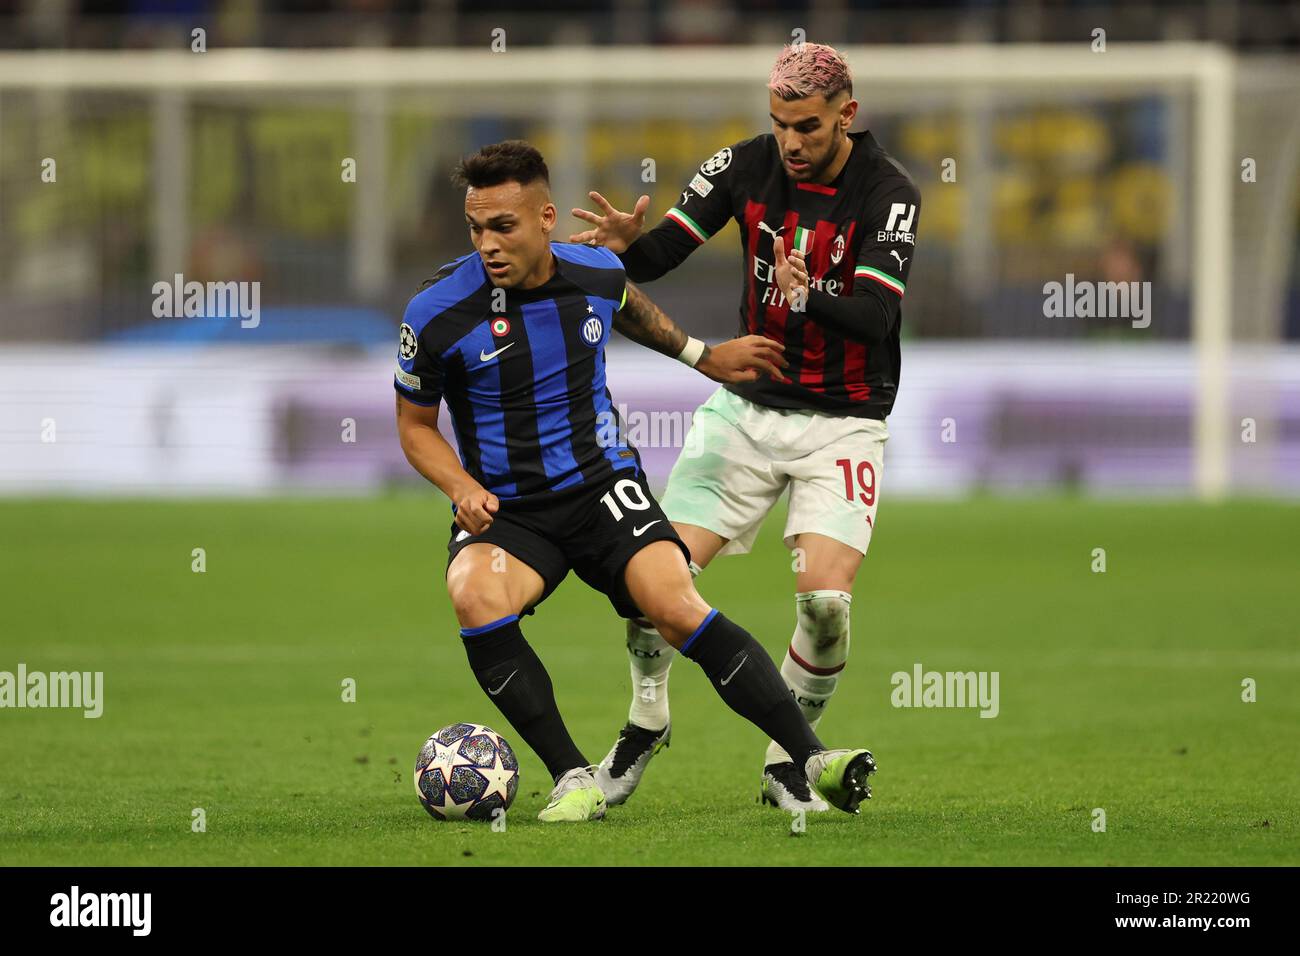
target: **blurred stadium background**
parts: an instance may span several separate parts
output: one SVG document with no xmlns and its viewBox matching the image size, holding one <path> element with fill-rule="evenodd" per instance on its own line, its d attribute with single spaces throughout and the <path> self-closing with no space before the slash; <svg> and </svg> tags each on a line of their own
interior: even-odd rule
<svg viewBox="0 0 1300 956">
<path fill-rule="evenodd" d="M 621 0 L 612 4 L 427 1 L 0 2 L 0 670 L 104 672 L 104 719 L 29 707 L 0 714 L 0 864 L 852 864 L 1296 865 L 1300 673 L 1294 599 L 1300 460 L 1300 15 L 1296 3 Z M 439 593 L 448 510 L 403 460 L 393 425 L 392 375 L 401 309 L 422 278 L 470 246 L 449 172 L 459 155 L 508 135 L 530 138 L 548 154 L 565 238 L 569 211 L 596 187 L 622 208 L 647 191 L 657 219 L 707 156 L 769 127 L 764 78 L 795 29 L 847 51 L 863 119 L 923 190 L 919 242 L 904 310 L 902 376 L 883 476 L 886 501 L 855 597 L 853 660 L 821 728 L 829 740 L 865 740 L 881 758 L 876 800 L 861 819 L 816 820 L 806 841 L 753 801 L 763 743 L 683 661 L 673 671 L 673 747 L 632 803 L 577 840 L 536 823 L 545 768 L 520 746 L 525 778 L 506 838 L 483 829 L 434 827 L 411 796 L 410 761 L 428 732 L 453 721 L 498 719 L 467 672 L 450 605 Z M 575 738 L 593 756 L 609 746 L 631 690 L 621 627 L 603 598 L 571 577 L 528 624 Z M 615 339 L 609 358 L 613 397 L 660 433 L 639 439 L 653 482 L 663 484 L 690 414 L 713 385 L 684 366 Z M 782 654 L 790 633 L 790 557 L 773 514 L 751 558 L 710 565 L 701 592 Z M 716 340 L 735 334 L 740 257 L 734 225 L 648 291 L 693 333 Z M 1002 674 L 1001 716 L 892 706 L 890 673 L 921 667 Z M 1151 282 L 1151 324 L 1045 316 L 1044 284 L 1078 280 Z M 154 285 L 186 281 L 260 283 L 260 322 L 249 328 L 234 317 L 154 318 Z M 67 754 L 93 754 L 92 790 L 69 784 Z M 205 837 L 191 831 L 195 809 L 212 814 Z M 1111 814 L 1110 833 L 1094 833 L 1095 807 Z"/>
<path fill-rule="evenodd" d="M 591 187 L 626 209 L 643 190 L 660 216 L 699 163 L 720 147 L 768 129 L 765 71 L 794 30 L 845 49 L 856 74 L 861 121 L 909 169 L 924 194 L 918 253 L 904 313 L 904 364 L 886 480 L 892 495 L 1069 490 L 1128 495 L 1296 495 L 1300 472 L 1300 5 L 1256 2 L 728 2 L 709 0 L 475 4 L 445 0 L 0 3 L 0 494 L 365 492 L 417 481 L 396 444 L 389 383 L 399 313 L 422 278 L 469 247 L 448 173 L 458 157 L 484 143 L 519 136 L 539 144 L 551 163 L 563 239 Z M 686 328 L 715 340 L 735 334 L 739 254 L 734 225 L 649 291 Z M 631 410 L 690 413 L 711 383 L 657 356 L 618 343 L 610 360 L 613 396 Z M 1151 282 L 1153 320 L 1046 318 L 1043 285 L 1067 278 Z M 180 273 L 190 282 L 260 282 L 261 321 L 252 329 L 229 317 L 154 318 L 154 284 Z M 658 484 L 679 448 L 645 449 Z"/>
</svg>

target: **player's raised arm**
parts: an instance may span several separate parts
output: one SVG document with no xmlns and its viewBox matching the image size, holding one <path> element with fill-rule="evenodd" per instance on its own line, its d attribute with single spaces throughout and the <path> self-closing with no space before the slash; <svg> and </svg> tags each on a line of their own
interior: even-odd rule
<svg viewBox="0 0 1300 956">
<path fill-rule="evenodd" d="M 732 194 L 739 154 L 750 148 L 751 140 L 720 150 L 703 163 L 681 193 L 676 205 L 669 209 L 660 223 L 647 232 L 643 232 L 645 214 L 650 202 L 648 195 L 640 197 L 632 214 L 618 211 L 595 191 L 588 194 L 600 209 L 600 213 L 574 208 L 571 213 L 594 227 L 572 235 L 569 241 L 604 246 L 619 255 L 629 277 L 638 282 L 653 281 L 677 266 L 728 222 L 734 215 Z"/>
<path fill-rule="evenodd" d="M 627 282 L 624 306 L 614 315 L 614 329 L 626 337 L 657 352 L 680 360 L 720 383 L 751 381 L 766 373 L 779 380 L 784 378 L 780 370 L 788 364 L 782 355 L 784 347 L 781 343 L 758 335 L 752 335 L 730 340 L 712 348 L 697 339 L 693 339 L 632 283 Z"/>
</svg>

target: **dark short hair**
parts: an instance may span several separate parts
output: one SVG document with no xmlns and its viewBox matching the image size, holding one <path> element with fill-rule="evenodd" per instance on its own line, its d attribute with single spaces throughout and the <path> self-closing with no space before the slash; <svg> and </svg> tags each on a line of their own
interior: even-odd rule
<svg viewBox="0 0 1300 956">
<path fill-rule="evenodd" d="M 542 154 L 532 145 L 522 140 L 509 140 L 485 146 L 460 161 L 452 173 L 452 182 L 459 188 L 485 188 L 513 181 L 525 186 L 540 180 L 549 188 L 549 171 Z"/>
</svg>

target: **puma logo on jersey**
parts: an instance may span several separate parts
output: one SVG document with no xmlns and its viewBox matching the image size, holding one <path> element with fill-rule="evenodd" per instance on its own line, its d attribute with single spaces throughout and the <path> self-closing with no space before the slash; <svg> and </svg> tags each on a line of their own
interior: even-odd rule
<svg viewBox="0 0 1300 956">
<path fill-rule="evenodd" d="M 759 230 L 768 232 L 774 239 L 778 237 L 778 233 L 783 230 L 783 226 L 781 230 L 774 230 L 766 223 L 760 220 L 757 225 Z"/>
<path fill-rule="evenodd" d="M 900 271 L 903 267 L 903 265 L 909 257 L 905 258 L 900 256 L 896 250 L 891 250 L 890 254 L 898 260 Z"/>
<path fill-rule="evenodd" d="M 480 360 L 485 363 L 491 360 L 499 355 L 516 343 L 512 342 L 501 348 L 489 353 L 484 350 L 481 350 L 480 355 Z"/>
</svg>

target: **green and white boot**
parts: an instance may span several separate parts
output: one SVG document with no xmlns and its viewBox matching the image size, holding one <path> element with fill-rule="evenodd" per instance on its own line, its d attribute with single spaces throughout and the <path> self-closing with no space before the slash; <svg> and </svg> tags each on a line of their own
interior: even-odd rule
<svg viewBox="0 0 1300 956">
<path fill-rule="evenodd" d="M 537 815 L 541 822 L 579 822 L 602 819 L 606 812 L 606 799 L 594 777 L 597 766 L 575 768 L 562 774 L 551 793 L 549 804 Z"/>
<path fill-rule="evenodd" d="M 811 786 L 832 806 L 850 813 L 859 813 L 858 806 L 862 800 L 871 798 L 871 790 L 867 782 L 867 777 L 877 769 L 872 753 L 864 749 L 820 751 L 809 757 L 805 765 L 805 776 Z"/>
</svg>

